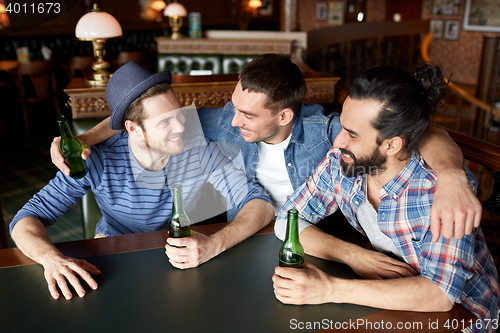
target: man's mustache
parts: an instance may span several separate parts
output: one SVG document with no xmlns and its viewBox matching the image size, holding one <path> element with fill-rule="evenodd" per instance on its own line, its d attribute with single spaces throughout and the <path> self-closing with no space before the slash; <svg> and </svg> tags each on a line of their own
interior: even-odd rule
<svg viewBox="0 0 500 333">
<path fill-rule="evenodd" d="M 354 159 L 352 160 L 356 161 L 356 156 L 351 152 L 345 149 L 341 148 L 339 148 L 341 153 L 344 155 L 349 156 L 347 157 Z"/>
</svg>

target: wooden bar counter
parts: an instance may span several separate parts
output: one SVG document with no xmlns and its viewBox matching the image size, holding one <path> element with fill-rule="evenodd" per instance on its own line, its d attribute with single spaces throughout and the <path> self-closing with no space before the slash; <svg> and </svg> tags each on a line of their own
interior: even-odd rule
<svg viewBox="0 0 500 333">
<path fill-rule="evenodd" d="M 238 74 L 229 74 L 225 75 L 196 76 L 182 75 L 173 75 L 172 80 L 172 87 L 176 95 L 184 106 L 190 105 L 194 102 L 197 107 L 223 107 L 226 103 L 230 101 L 234 88 L 237 84 L 238 78 Z M 108 106 L 105 99 L 105 91 L 106 87 L 97 87 L 86 85 L 84 78 L 73 78 L 64 90 L 70 99 L 73 119 L 106 117 L 110 115 L 111 111 Z M 304 73 L 308 90 L 304 100 L 305 103 L 326 104 L 333 103 L 334 97 L 334 86 L 340 79 L 327 73 L 313 72 Z"/>
</svg>

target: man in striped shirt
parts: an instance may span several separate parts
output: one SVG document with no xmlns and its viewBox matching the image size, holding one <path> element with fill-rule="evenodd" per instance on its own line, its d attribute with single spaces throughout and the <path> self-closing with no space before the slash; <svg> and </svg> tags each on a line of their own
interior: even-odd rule
<svg viewBox="0 0 500 333">
<path fill-rule="evenodd" d="M 419 155 L 416 149 L 430 122 L 430 115 L 445 96 L 444 80 L 438 67 L 423 65 L 411 75 L 401 70 L 388 67 L 381 67 L 368 70 L 352 85 L 340 119 L 342 130 L 335 140 L 333 147 L 315 171 L 312 177 L 289 197 L 277 218 L 275 230 L 277 236 L 283 240 L 285 234 L 287 210 L 298 209 L 300 240 L 306 253 L 325 259 L 340 261 L 349 265 L 364 258 L 354 256 L 356 245 L 343 243 L 310 227 L 321 219 L 340 209 L 350 223 L 361 233 L 367 236 L 375 249 L 395 256 L 414 270 L 413 276 L 402 276 L 395 272 L 390 279 L 349 280 L 332 277 L 306 262 L 304 270 L 276 267 L 273 279 L 276 298 L 282 302 L 292 304 L 349 303 L 386 309 L 417 311 L 448 311 L 457 303 L 461 303 L 479 318 L 466 331 L 492 331 L 498 322 L 499 292 L 498 274 L 480 227 L 459 240 L 454 238 L 448 240 L 442 237 L 434 244 L 430 230 L 430 213 L 437 181 L 436 175 Z M 476 182 L 471 172 L 465 169 L 471 190 L 475 191 Z"/>
<path fill-rule="evenodd" d="M 182 184 L 185 205 L 188 214 L 196 205 L 200 188 L 208 182 L 241 210 L 234 221 L 218 232 L 210 236 L 194 233 L 192 237 L 167 239 L 166 253 L 173 266 L 181 269 L 195 267 L 207 261 L 258 231 L 273 219 L 274 211 L 269 198 L 258 184 L 250 180 L 223 155 L 214 143 L 189 126 L 180 104 L 170 87 L 171 78 L 170 71 L 153 74 L 131 61 L 115 72 L 106 89 L 106 98 L 112 111 L 111 127 L 122 131 L 95 147 L 87 160 L 88 174 L 80 179 L 73 179 L 60 172 L 18 212 L 10 224 L 10 231 L 13 239 L 24 254 L 43 265 L 50 293 L 55 300 L 60 297 L 56 284 L 66 299 L 73 298 L 67 281 L 82 298 L 85 292 L 77 277 L 81 277 L 93 290 L 98 287 L 90 273 L 99 275 L 98 269 L 85 261 L 67 257 L 57 250 L 50 241 L 45 228 L 55 223 L 68 207 L 75 203 L 90 189 L 94 192 L 103 216 L 97 225 L 96 232 L 108 236 L 166 229 L 172 210 L 171 185 Z"/>
</svg>

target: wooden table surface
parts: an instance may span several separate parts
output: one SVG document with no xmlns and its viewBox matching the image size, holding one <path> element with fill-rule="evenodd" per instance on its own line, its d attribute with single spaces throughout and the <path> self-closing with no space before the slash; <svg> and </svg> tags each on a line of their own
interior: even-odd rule
<svg viewBox="0 0 500 333">
<path fill-rule="evenodd" d="M 445 327 L 447 323 L 468 321 L 474 318 L 473 314 L 462 306 L 457 304 L 451 311 L 442 313 L 437 312 L 429 313 L 424 313 L 405 311 L 382 311 L 360 318 L 355 321 L 332 324 L 331 329 L 325 329 L 320 332 L 341 331 L 349 332 L 353 331 L 374 332 L 403 331 L 397 328 L 403 325 L 405 332 L 455 332 L 452 326 Z M 55 245 L 66 255 L 78 258 L 91 257 L 161 248 L 164 247 L 168 231 L 156 231 L 146 233 L 126 235 L 96 239 L 59 243 Z M 16 248 L 0 250 L 0 268 L 29 265 L 36 263 L 26 257 Z M 223 228 L 225 223 L 193 226 L 193 230 L 207 234 L 212 234 Z M 274 232 L 272 223 L 257 233 L 265 234 Z M 210 265 L 209 261 L 204 265 Z"/>
<path fill-rule="evenodd" d="M 0 70 L 9 72 L 12 71 L 17 68 L 19 64 L 17 60 L 4 60 L 0 61 Z"/>
</svg>

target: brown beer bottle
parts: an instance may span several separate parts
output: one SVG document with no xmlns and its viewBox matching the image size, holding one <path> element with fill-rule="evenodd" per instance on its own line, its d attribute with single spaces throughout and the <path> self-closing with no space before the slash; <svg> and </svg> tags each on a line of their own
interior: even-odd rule
<svg viewBox="0 0 500 333">
<path fill-rule="evenodd" d="M 185 212 L 184 208 L 182 192 L 182 185 L 173 185 L 172 188 L 173 200 L 173 204 L 172 213 L 170 218 L 168 227 L 169 233 L 169 237 L 178 238 L 187 237 L 191 236 L 190 220 Z"/>
<path fill-rule="evenodd" d="M 286 267 L 299 268 L 303 268 L 304 262 L 304 251 L 302 245 L 300 244 L 298 232 L 298 213 L 296 209 L 292 209 L 288 211 L 288 218 L 287 225 L 286 238 L 279 252 L 279 266 Z"/>
</svg>

